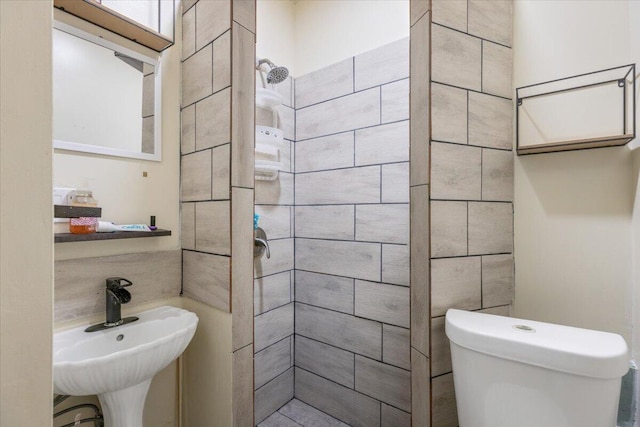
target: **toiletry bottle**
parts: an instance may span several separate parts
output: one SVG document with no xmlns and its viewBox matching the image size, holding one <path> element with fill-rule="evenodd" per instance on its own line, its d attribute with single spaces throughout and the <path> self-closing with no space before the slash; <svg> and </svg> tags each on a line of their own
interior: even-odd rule
<svg viewBox="0 0 640 427">
<path fill-rule="evenodd" d="M 70 218 L 69 223 L 69 231 L 74 234 L 88 234 L 96 232 L 98 218 L 94 217 L 81 217 L 79 218 Z M 70 206 L 93 207 L 97 207 L 97 201 L 93 197 L 92 191 L 86 190 L 77 190 L 74 195 Z"/>
</svg>

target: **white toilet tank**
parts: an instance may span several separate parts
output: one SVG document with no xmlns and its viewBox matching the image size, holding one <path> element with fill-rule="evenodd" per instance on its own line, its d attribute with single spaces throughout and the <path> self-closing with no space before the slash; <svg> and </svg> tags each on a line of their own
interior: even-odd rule
<svg viewBox="0 0 640 427">
<path fill-rule="evenodd" d="M 615 427 L 620 389 L 621 378 L 629 369 L 627 346 L 623 338 L 615 334 L 500 316 L 451 309 L 446 312 L 446 333 L 450 340 L 455 389 L 460 427 Z"/>
</svg>

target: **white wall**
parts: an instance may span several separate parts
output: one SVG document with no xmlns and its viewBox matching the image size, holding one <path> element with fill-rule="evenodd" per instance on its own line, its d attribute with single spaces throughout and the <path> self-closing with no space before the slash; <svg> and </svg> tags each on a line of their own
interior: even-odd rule
<svg viewBox="0 0 640 427">
<path fill-rule="evenodd" d="M 632 145 L 637 148 L 633 150 L 633 187 L 634 193 L 633 228 L 632 232 L 633 236 L 633 282 L 632 315 L 633 357 L 636 362 L 640 364 L 640 138 L 636 138 Z M 629 23 L 631 34 L 631 47 L 632 61 L 636 63 L 636 66 L 640 66 L 640 24 L 640 2 L 629 2 Z M 636 96 L 636 105 L 640 107 L 640 90 Z M 636 112 L 636 125 L 640 120 L 640 110 Z M 639 411 L 636 417 L 640 423 L 640 404 L 637 409 Z"/>
<path fill-rule="evenodd" d="M 74 243 L 60 243 L 55 245 L 55 259 L 60 260 L 150 251 L 179 249 L 179 210 L 180 90 L 180 39 L 175 45 L 162 53 L 162 158 L 161 162 L 146 161 L 63 151 L 55 151 L 53 158 L 53 182 L 55 187 L 71 187 L 91 189 L 102 210 L 103 219 L 121 224 L 130 223 L 148 223 L 151 215 L 157 216 L 157 227 L 173 230 L 172 236 L 167 237 Z M 89 32 L 123 44 L 124 46 L 150 56 L 152 52 L 136 44 L 56 10 L 55 17 Z M 177 20 L 176 34 L 180 34 L 181 29 Z M 147 172 L 147 177 L 143 177 L 143 172 Z"/>
<path fill-rule="evenodd" d="M 514 316 L 620 333 L 630 345 L 632 341 L 632 295 L 638 284 L 633 282 L 632 267 L 639 257 L 632 257 L 632 217 L 636 191 L 632 177 L 632 155 L 627 147 L 613 148 L 517 157 L 515 163 L 515 223 L 516 294 Z M 639 60 L 631 56 L 630 8 L 628 1 L 554 1 L 516 0 L 514 7 L 514 87 L 520 86 L 626 64 Z"/>
<path fill-rule="evenodd" d="M 183 308 L 196 313 L 199 319 L 198 327 L 192 341 L 182 357 L 184 362 L 183 377 L 183 416 L 182 423 L 185 427 L 194 426 L 233 426 L 232 406 L 233 392 L 232 380 L 233 376 L 232 321 L 231 314 L 218 310 L 194 300 L 184 297 L 182 301 Z"/>
<path fill-rule="evenodd" d="M 295 62 L 296 75 L 299 76 L 335 63 L 342 60 L 409 36 L 409 0 L 324 0 L 322 1 L 296 1 L 295 50 L 296 57 Z"/>
<path fill-rule="evenodd" d="M 174 5 L 172 0 L 137 0 L 133 1 L 111 0 L 101 0 L 101 4 L 135 21 L 156 31 L 160 32 L 168 37 L 172 37 L 172 30 L 171 19 Z M 158 27 L 158 15 L 160 14 L 162 18 L 160 29 Z M 180 2 L 175 0 L 175 7 L 178 8 Z M 176 34 L 181 34 L 177 31 Z"/>
<path fill-rule="evenodd" d="M 257 57 L 267 57 L 279 66 L 286 66 L 295 78 L 356 55 L 409 36 L 409 0 L 324 0 L 320 1 L 257 0 Z"/>
<path fill-rule="evenodd" d="M 293 1 L 289 0 L 257 0 L 256 18 L 256 54 L 258 58 L 267 58 L 279 66 L 284 66 L 288 68 L 291 75 L 296 76 L 297 71 L 295 61 L 294 49 L 295 27 L 295 5 Z"/>
<path fill-rule="evenodd" d="M 51 364 L 53 289 L 52 234 L 51 153 L 51 17 L 52 1 L 0 1 L 0 276 L 0 426 L 51 426 L 52 414 L 52 368 Z"/>
</svg>

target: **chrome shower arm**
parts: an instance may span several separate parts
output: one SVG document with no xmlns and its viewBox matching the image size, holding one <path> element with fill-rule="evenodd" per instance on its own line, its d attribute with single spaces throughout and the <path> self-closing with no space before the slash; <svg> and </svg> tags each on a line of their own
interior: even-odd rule
<svg viewBox="0 0 640 427">
<path fill-rule="evenodd" d="M 266 58 L 262 58 L 258 60 L 256 68 L 257 66 L 258 70 L 262 65 L 266 63 L 267 64 L 272 68 L 276 68 L 275 64 L 268 59 Z"/>
<path fill-rule="evenodd" d="M 257 67 L 256 69 L 258 72 L 264 89 L 267 89 L 267 82 L 266 82 L 263 70 L 261 68 Z"/>
</svg>

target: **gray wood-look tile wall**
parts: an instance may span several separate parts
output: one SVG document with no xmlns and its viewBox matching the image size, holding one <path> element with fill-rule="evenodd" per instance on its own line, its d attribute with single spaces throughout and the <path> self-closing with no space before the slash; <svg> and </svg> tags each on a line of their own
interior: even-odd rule
<svg viewBox="0 0 640 427">
<path fill-rule="evenodd" d="M 430 383 L 429 379 L 430 315 L 430 222 L 429 201 L 430 179 L 430 138 L 432 130 L 432 115 L 431 100 L 433 96 L 431 81 L 431 0 L 410 0 L 410 7 L 410 155 L 410 246 L 410 274 L 409 278 L 410 290 L 410 364 L 411 372 L 410 383 L 412 411 L 410 424 L 414 427 L 430 427 Z"/>
<path fill-rule="evenodd" d="M 182 30 L 183 51 L 182 58 L 181 196 L 183 259 L 183 294 L 212 306 L 232 313 L 233 379 L 233 426 L 253 426 L 253 314 L 253 223 L 254 187 L 253 180 L 255 112 L 255 0 L 230 0 L 202 1 L 182 2 L 183 25 Z"/>
<path fill-rule="evenodd" d="M 104 299 L 105 279 L 109 277 L 125 277 L 134 283 L 131 292 L 133 296 L 131 304 L 137 305 L 159 299 L 178 296 L 180 292 L 181 255 L 179 250 L 165 251 L 67 260 L 55 262 L 54 322 L 57 323 L 105 313 Z"/>
<path fill-rule="evenodd" d="M 409 248 L 409 39 L 403 39 L 295 79 L 296 140 L 294 146 L 295 191 L 294 223 L 295 249 L 295 394 L 297 398 L 353 426 L 410 425 L 411 414 Z"/>
<path fill-rule="evenodd" d="M 256 125 L 276 127 L 282 130 L 285 138 L 283 146 L 280 151 L 280 159 L 284 165 L 284 170 L 280 171 L 278 179 L 274 181 L 255 181 L 255 211 L 260 217 L 258 225 L 266 231 L 271 253 L 271 258 L 262 257 L 254 260 L 254 294 L 255 384 L 256 425 L 272 414 L 293 397 L 294 327 L 293 284 L 294 252 L 293 225 L 294 221 L 293 168 L 291 160 L 291 146 L 294 138 L 292 130 L 294 126 L 293 107 L 293 80 L 290 76 L 283 83 L 268 86 L 282 95 L 285 101 L 274 118 L 273 111 L 257 108 Z M 261 87 L 261 78 L 257 78 L 258 86 Z M 273 393 L 280 393 L 280 397 L 274 397 Z M 290 64 L 279 64 L 285 66 Z"/>
<path fill-rule="evenodd" d="M 431 392 L 431 426 L 436 427 L 458 426 L 449 344 L 444 331 L 446 309 L 487 310 L 508 315 L 513 298 L 513 200 L 512 103 L 511 70 L 512 66 L 511 35 L 512 1 L 454 0 L 433 0 L 431 90 L 432 110 L 430 211 L 431 215 L 431 332 L 430 358 Z"/>
</svg>

